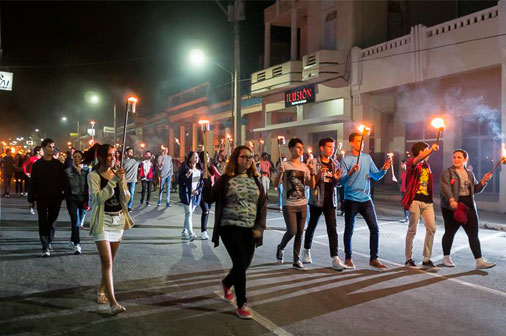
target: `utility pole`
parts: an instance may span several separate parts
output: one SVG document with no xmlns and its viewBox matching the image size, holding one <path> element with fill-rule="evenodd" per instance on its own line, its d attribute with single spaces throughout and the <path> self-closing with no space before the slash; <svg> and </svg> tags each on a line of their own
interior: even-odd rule
<svg viewBox="0 0 506 336">
<path fill-rule="evenodd" d="M 0 64 L 1 66 L 1 61 L 3 52 L 1 40 L 1 3 L 0 6 Z"/>
<path fill-rule="evenodd" d="M 243 145 L 241 130 L 241 123 L 242 119 L 241 112 L 241 108 L 242 98 L 240 82 L 241 81 L 240 68 L 240 27 L 239 22 L 245 20 L 245 8 L 243 0 L 235 0 L 234 3 L 228 6 L 228 18 L 230 22 L 233 22 L 234 28 L 233 30 L 234 34 L 233 44 L 234 48 L 233 86 L 234 84 L 233 95 L 233 114 L 234 136 L 237 145 Z"/>
</svg>

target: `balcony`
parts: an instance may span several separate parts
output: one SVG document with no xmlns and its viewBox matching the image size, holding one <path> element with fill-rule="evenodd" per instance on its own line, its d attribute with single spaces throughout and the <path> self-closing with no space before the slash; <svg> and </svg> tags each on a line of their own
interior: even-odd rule
<svg viewBox="0 0 506 336">
<path fill-rule="evenodd" d="M 302 61 L 290 61 L 253 73 L 251 76 L 251 96 L 260 96 L 266 93 L 279 92 L 277 89 L 284 89 L 299 85 L 302 81 Z"/>
<path fill-rule="evenodd" d="M 302 80 L 305 82 L 312 82 L 333 79 L 344 75 L 346 71 L 346 64 L 348 51 L 327 50 L 320 50 L 318 51 L 303 57 L 303 65 Z"/>
</svg>

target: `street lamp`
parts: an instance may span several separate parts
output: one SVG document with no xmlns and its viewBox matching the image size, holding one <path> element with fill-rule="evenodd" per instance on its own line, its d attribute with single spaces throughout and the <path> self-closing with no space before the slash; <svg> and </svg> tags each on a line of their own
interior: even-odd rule
<svg viewBox="0 0 506 336">
<path fill-rule="evenodd" d="M 91 131 L 92 141 L 94 144 L 95 140 L 94 142 L 95 135 L 95 131 L 94 127 L 95 125 L 95 121 L 91 120 L 93 121 L 90 121 L 91 127 Z"/>
<path fill-rule="evenodd" d="M 212 59 L 208 59 L 203 51 L 199 49 L 192 49 L 189 54 L 189 61 L 191 65 L 199 67 L 201 66 L 209 60 L 214 64 L 229 74 L 231 79 L 231 98 L 233 114 L 234 136 L 237 140 L 237 144 L 240 145 L 242 144 L 241 128 L 241 98 L 240 87 L 238 79 L 238 74 L 237 67 L 234 67 L 234 73 L 221 65 Z"/>
</svg>

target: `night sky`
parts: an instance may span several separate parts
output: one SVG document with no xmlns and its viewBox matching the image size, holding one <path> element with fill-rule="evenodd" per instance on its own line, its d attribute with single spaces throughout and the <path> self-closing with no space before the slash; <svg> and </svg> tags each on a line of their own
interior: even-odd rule
<svg viewBox="0 0 506 336">
<path fill-rule="evenodd" d="M 122 96 L 129 92 L 135 92 L 141 98 L 140 113 L 147 116 L 163 111 L 167 106 L 167 95 L 211 79 L 212 86 L 228 85 L 230 75 L 211 64 L 198 72 L 187 65 L 186 56 L 193 47 L 202 48 L 219 63 L 228 68 L 232 67 L 232 25 L 214 1 L 117 2 L 1 2 L 0 6 L 3 56 L 1 62 L 2 71 L 14 72 L 13 92 L 0 91 L 0 138 L 29 135 L 34 128 L 39 128 L 49 136 L 64 140 L 64 135 L 74 130 L 78 114 L 81 121 L 98 120 L 97 127 L 112 126 L 112 108 L 115 96 L 119 103 Z M 250 73 L 261 68 L 260 58 L 263 53 L 263 9 L 275 1 L 246 1 L 246 21 L 241 22 L 242 78 L 248 78 Z M 90 107 L 84 98 L 87 91 L 96 92 L 101 98 L 100 106 Z M 61 116 L 67 116 L 70 120 L 66 126 L 60 122 Z M 226 8 L 228 1 L 220 1 Z"/>
</svg>

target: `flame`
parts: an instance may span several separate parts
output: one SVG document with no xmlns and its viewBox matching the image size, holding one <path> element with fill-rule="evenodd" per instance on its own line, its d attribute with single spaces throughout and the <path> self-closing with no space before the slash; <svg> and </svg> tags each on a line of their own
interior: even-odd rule
<svg viewBox="0 0 506 336">
<path fill-rule="evenodd" d="M 311 154 L 312 152 L 312 147 L 308 147 L 308 153 Z"/>
<path fill-rule="evenodd" d="M 340 154 L 344 156 L 345 155 L 345 151 L 343 150 L 342 149 L 340 153 L 342 153 Z"/>
<path fill-rule="evenodd" d="M 266 142 L 263 140 L 258 141 L 262 144 L 264 144 Z"/>
<path fill-rule="evenodd" d="M 391 158 L 393 158 L 394 154 L 395 153 L 387 153 L 387 156 Z"/>
<path fill-rule="evenodd" d="M 143 143 L 141 143 L 140 146 L 141 148 L 145 148 L 145 144 Z"/>
<path fill-rule="evenodd" d="M 179 139 L 175 137 L 174 139 L 177 144 L 180 145 L 180 143 Z"/>
<path fill-rule="evenodd" d="M 444 120 L 442 118 L 436 117 L 438 118 L 434 118 L 431 122 L 431 124 L 434 128 L 439 129 L 445 129 L 446 127 Z"/>
<path fill-rule="evenodd" d="M 127 101 L 131 103 L 136 103 L 138 102 L 138 98 L 137 98 L 133 96 L 129 97 L 128 97 Z"/>
<path fill-rule="evenodd" d="M 502 144 L 501 153 L 503 159 L 505 159 L 506 157 L 506 146 L 503 142 Z"/>
<path fill-rule="evenodd" d="M 250 141 L 248 142 L 249 146 L 249 147 L 253 147 L 253 143 Z"/>
<path fill-rule="evenodd" d="M 364 135 L 370 135 L 371 131 L 371 128 L 363 124 L 357 127 L 361 134 L 362 133 Z"/>
</svg>

